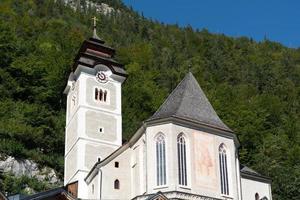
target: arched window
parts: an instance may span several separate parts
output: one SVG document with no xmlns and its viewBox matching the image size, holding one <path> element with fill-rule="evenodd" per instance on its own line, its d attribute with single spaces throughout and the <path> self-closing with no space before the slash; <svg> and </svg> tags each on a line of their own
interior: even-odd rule
<svg viewBox="0 0 300 200">
<path fill-rule="evenodd" d="M 99 89 L 95 88 L 95 100 L 98 100 L 98 90 Z"/>
<path fill-rule="evenodd" d="M 179 184 L 182 185 L 186 186 L 187 184 L 187 178 L 186 155 L 186 144 L 184 136 L 182 134 L 178 136 L 177 141 L 178 159 L 178 168 Z"/>
<path fill-rule="evenodd" d="M 255 195 L 255 200 L 259 200 L 259 194 L 257 192 Z"/>
<path fill-rule="evenodd" d="M 220 173 L 221 189 L 221 193 L 227 195 L 229 195 L 229 190 L 228 175 L 228 171 L 227 158 L 226 149 L 224 144 L 221 144 L 219 147 L 219 155 Z"/>
<path fill-rule="evenodd" d="M 120 189 L 120 182 L 117 178 L 114 182 L 114 189 Z"/>
<path fill-rule="evenodd" d="M 103 93 L 102 89 L 100 89 L 99 96 L 99 100 L 102 101 L 103 97 Z"/>
<path fill-rule="evenodd" d="M 107 96 L 107 91 L 105 89 L 104 94 L 104 102 L 106 102 Z"/>
<path fill-rule="evenodd" d="M 156 139 L 156 159 L 157 177 L 157 186 L 164 185 L 166 184 L 166 164 L 165 147 L 165 140 L 164 136 L 160 134 Z"/>
</svg>

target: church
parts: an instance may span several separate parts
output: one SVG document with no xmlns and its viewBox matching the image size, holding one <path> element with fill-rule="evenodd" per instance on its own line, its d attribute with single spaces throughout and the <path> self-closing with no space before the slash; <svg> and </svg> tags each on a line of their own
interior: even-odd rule
<svg viewBox="0 0 300 200">
<path fill-rule="evenodd" d="M 77 55 L 64 92 L 67 96 L 65 140 L 65 154 L 64 187 L 58 188 L 30 196 L 24 199 L 73 199 L 106 200 L 163 200 L 167 199 L 194 200 L 219 200 L 223 199 L 246 200 L 272 200 L 270 179 L 239 163 L 238 151 L 239 141 L 234 132 L 220 119 L 205 95 L 192 73 L 188 72 L 159 108 L 149 119 L 145 120 L 141 126 L 127 143 L 122 143 L 122 121 L 121 100 L 122 85 L 128 76 L 124 66 L 114 59 L 115 50 L 105 45 L 103 40 L 98 37 L 94 28 L 94 36 L 83 42 Z"/>
</svg>

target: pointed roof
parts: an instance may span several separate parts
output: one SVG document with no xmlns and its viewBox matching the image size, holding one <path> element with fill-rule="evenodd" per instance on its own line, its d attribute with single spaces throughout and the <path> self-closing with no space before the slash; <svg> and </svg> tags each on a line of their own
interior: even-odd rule
<svg viewBox="0 0 300 200">
<path fill-rule="evenodd" d="M 165 101 L 149 120 L 161 119 L 171 117 L 176 117 L 199 122 L 199 123 L 232 132 L 220 119 L 210 103 L 207 98 L 197 81 L 190 71 L 184 78 L 177 86 L 168 97 Z"/>
</svg>

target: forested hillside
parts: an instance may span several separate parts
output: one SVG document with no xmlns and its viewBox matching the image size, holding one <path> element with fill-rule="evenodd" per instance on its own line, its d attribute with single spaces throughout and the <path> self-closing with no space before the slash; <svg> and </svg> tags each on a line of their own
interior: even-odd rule
<svg viewBox="0 0 300 200">
<path fill-rule="evenodd" d="M 98 27 L 98 35 L 105 40 L 106 44 L 117 49 L 117 59 L 126 66 L 129 76 L 123 87 L 123 135 L 126 140 L 133 135 L 142 122 L 153 114 L 169 93 L 190 69 L 197 79 L 220 117 L 238 136 L 241 143 L 240 154 L 241 163 L 245 164 L 263 174 L 272 177 L 273 196 L 274 200 L 300 200 L 300 103 L 300 49 L 291 49 L 270 41 L 256 42 L 246 37 L 236 38 L 210 33 L 206 30 L 196 30 L 189 27 L 181 28 L 175 25 L 167 25 L 147 19 L 128 8 L 117 0 L 96 1 L 107 3 L 116 10 L 109 14 L 96 13 L 94 9 L 85 5 L 82 0 L 82 9 L 74 10 L 59 0 L 0 0 L 0 152 L 2 158 L 10 155 L 20 159 L 28 158 L 36 161 L 42 166 L 53 167 L 62 177 L 63 169 L 65 111 L 66 99 L 62 93 L 72 66 L 73 60 L 83 40 L 91 36 L 92 16 L 96 15 L 100 20 Z M 17 178 L 7 174 L 1 174 L 0 189 L 10 193 L 23 191 L 28 185 L 37 191 L 46 189 L 51 186 L 25 177 Z"/>
</svg>

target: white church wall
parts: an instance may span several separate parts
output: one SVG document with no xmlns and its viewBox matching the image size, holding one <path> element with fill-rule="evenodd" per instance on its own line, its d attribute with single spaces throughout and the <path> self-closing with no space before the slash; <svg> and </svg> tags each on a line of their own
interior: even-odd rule
<svg viewBox="0 0 300 200">
<path fill-rule="evenodd" d="M 67 153 L 70 149 L 75 143 L 78 137 L 78 114 L 76 113 L 73 117 L 72 121 L 70 123 L 66 128 L 65 141 L 65 150 Z"/>
<path fill-rule="evenodd" d="M 255 196 L 256 192 L 259 196 L 259 200 L 260 199 L 267 196 L 268 200 L 272 200 L 271 190 L 271 186 L 269 183 L 261 182 L 249 179 L 243 178 L 242 176 L 241 180 L 242 186 L 242 192 L 243 200 L 254 200 L 255 198 Z"/>
<path fill-rule="evenodd" d="M 131 198 L 135 197 L 136 196 L 144 194 L 146 191 L 146 173 L 145 169 L 146 165 L 145 160 L 146 162 L 146 152 L 145 135 L 144 135 L 130 148 L 132 149 L 131 158 L 131 170 L 132 176 L 131 181 L 132 189 L 131 194 Z"/>
<path fill-rule="evenodd" d="M 65 168 L 67 168 L 67 170 L 65 170 L 64 178 L 65 184 L 70 183 L 71 181 L 72 176 L 76 173 L 77 169 L 77 167 L 78 151 L 77 146 L 74 146 L 70 152 L 66 155 L 65 160 Z"/>
<path fill-rule="evenodd" d="M 121 196 L 123 200 L 124 199 L 131 199 L 146 192 L 146 182 L 145 169 L 146 165 L 145 160 L 145 137 L 143 134 L 136 143 L 132 146 L 127 149 L 107 164 L 99 169 L 98 174 L 89 182 L 88 187 L 89 199 L 95 199 L 93 198 L 103 199 L 120 199 Z M 114 180 L 119 180 L 120 185 L 119 189 L 114 188 Z M 93 184 L 97 188 L 93 194 Z M 116 167 L 116 162 L 118 162 L 118 167 Z"/>
<path fill-rule="evenodd" d="M 239 193 L 239 189 L 238 184 L 240 184 L 238 178 L 239 180 L 239 173 L 236 173 L 241 169 L 237 168 L 236 157 L 236 149 L 235 144 L 233 138 L 227 138 L 223 136 L 219 136 L 215 135 L 215 147 L 214 145 L 217 164 L 217 171 L 218 193 L 219 193 L 221 197 L 228 197 L 236 199 L 238 199 Z M 220 163 L 218 158 L 219 154 L 219 146 L 223 144 L 224 144 L 226 149 L 226 153 L 228 162 L 227 161 L 228 173 L 229 193 L 229 195 L 225 195 L 221 194 L 220 167 Z"/>
<path fill-rule="evenodd" d="M 100 143 L 88 141 L 90 142 L 85 142 L 85 149 L 84 156 L 82 160 L 84 163 L 84 169 L 89 170 L 91 169 L 98 160 L 98 159 L 102 160 L 104 159 L 112 153 L 116 148 L 112 148 L 112 146 L 110 145 L 106 145 L 102 144 L 100 145 L 98 144 Z"/>
<path fill-rule="evenodd" d="M 218 198 L 224 198 L 224 195 L 221 195 L 220 182 L 219 161 L 218 150 L 220 144 L 225 144 L 228 151 L 228 168 L 230 193 L 227 197 L 237 199 L 238 197 L 238 181 L 235 156 L 235 146 L 233 138 L 226 138 L 226 137 L 211 133 L 207 133 L 194 129 L 172 124 L 166 124 L 153 126 L 147 128 L 147 161 L 148 193 L 155 193 L 158 191 L 171 191 L 175 190 L 184 192 L 198 194 Z M 162 133 L 165 137 L 166 141 L 167 173 L 167 185 L 156 187 L 156 154 L 155 137 L 158 133 Z M 177 136 L 183 133 L 186 139 L 187 157 L 187 186 L 179 185 L 178 170 L 177 143 Z"/>
<path fill-rule="evenodd" d="M 86 87 L 84 91 L 86 91 L 86 98 L 85 103 L 89 106 L 96 107 L 97 109 L 100 105 L 102 109 L 111 112 L 117 113 L 121 114 L 120 103 L 119 99 L 120 95 L 119 93 L 122 91 L 118 90 L 118 89 L 121 85 L 121 84 L 112 80 L 106 83 L 100 83 L 96 81 L 95 77 L 91 77 L 88 75 L 83 75 L 86 80 Z M 94 96 L 96 87 L 98 87 L 102 89 L 106 89 L 109 93 L 108 98 L 110 99 L 106 102 L 103 102 L 95 101 Z"/>
<path fill-rule="evenodd" d="M 88 185 L 87 188 L 88 186 L 88 198 L 89 200 L 93 200 L 100 199 L 99 196 L 100 198 L 99 194 L 101 189 L 99 183 L 100 180 L 99 179 L 101 178 L 99 174 L 99 172 Z"/>
<path fill-rule="evenodd" d="M 147 193 L 151 194 L 160 191 L 165 192 L 163 191 L 168 191 L 175 190 L 175 186 L 176 180 L 175 173 L 176 160 L 175 158 L 174 145 L 176 145 L 176 138 L 174 142 L 174 135 L 172 135 L 172 124 L 164 124 L 155 126 L 147 127 L 146 131 L 147 159 Z M 166 152 L 166 184 L 162 186 L 157 186 L 156 173 L 156 136 L 159 134 L 163 134 L 165 138 Z"/>
<path fill-rule="evenodd" d="M 131 153 L 132 150 L 129 148 L 116 158 L 106 165 L 101 168 L 102 174 L 102 181 L 101 179 L 102 186 L 102 190 L 101 199 L 107 199 L 105 200 L 114 199 L 120 199 L 120 197 L 123 199 L 130 199 L 131 193 L 131 184 L 130 184 L 132 177 L 130 161 Z M 114 187 L 114 183 L 117 179 L 118 180 L 120 184 L 120 188 L 119 189 L 115 189 Z M 120 163 L 119 164 L 119 168 L 115 167 L 116 162 Z M 100 174 L 101 172 L 97 173 Z"/>
<path fill-rule="evenodd" d="M 67 107 L 66 120 L 66 124 L 68 124 L 72 118 L 74 113 L 75 113 L 78 107 L 79 103 L 79 98 L 80 98 L 78 94 L 79 94 L 80 81 L 78 80 L 75 82 L 74 80 L 71 84 L 70 82 L 71 86 L 67 96 Z"/>
<path fill-rule="evenodd" d="M 99 140 L 103 140 L 106 142 L 110 142 L 114 144 L 119 144 L 119 141 L 117 141 L 118 128 L 118 124 L 120 124 L 120 116 L 118 117 L 114 115 L 108 113 L 104 113 L 93 111 L 87 110 L 85 114 L 86 128 L 86 136 L 89 138 Z"/>
</svg>

